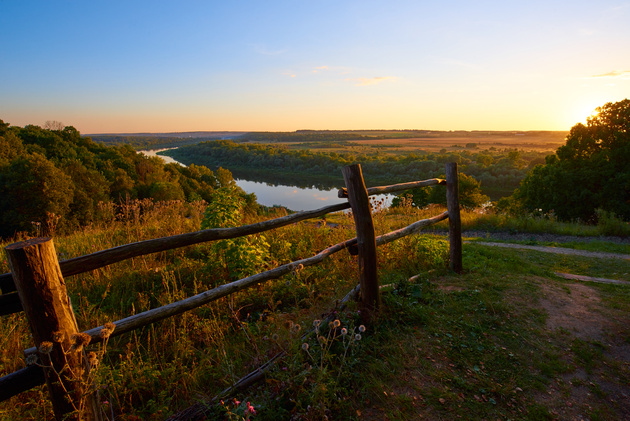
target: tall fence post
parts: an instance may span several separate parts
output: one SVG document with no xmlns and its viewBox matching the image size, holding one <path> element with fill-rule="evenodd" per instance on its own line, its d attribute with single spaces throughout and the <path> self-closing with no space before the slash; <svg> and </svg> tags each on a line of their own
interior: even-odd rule
<svg viewBox="0 0 630 421">
<path fill-rule="evenodd" d="M 347 190 L 348 200 L 351 206 L 357 233 L 358 259 L 360 278 L 360 288 L 361 298 L 360 307 L 362 320 L 366 323 L 370 323 L 373 319 L 380 306 L 380 299 L 377 273 L 376 244 L 375 234 L 368 193 L 365 186 L 360 165 L 355 164 L 343 168 L 342 171 Z"/>
<path fill-rule="evenodd" d="M 450 260 L 450 269 L 459 274 L 463 271 L 462 256 L 461 221 L 459 202 L 458 171 L 456 162 L 446 163 L 447 203 L 447 207 L 449 219 Z"/>
<path fill-rule="evenodd" d="M 84 336 L 80 335 L 67 293 L 65 283 L 59 265 L 52 239 L 48 238 L 38 238 L 12 244 L 5 248 L 14 281 L 38 351 L 38 362 L 43 368 L 55 415 L 57 420 L 98 420 L 100 416 L 85 379 L 88 371 L 83 354 L 83 346 L 90 342 Z"/>
</svg>

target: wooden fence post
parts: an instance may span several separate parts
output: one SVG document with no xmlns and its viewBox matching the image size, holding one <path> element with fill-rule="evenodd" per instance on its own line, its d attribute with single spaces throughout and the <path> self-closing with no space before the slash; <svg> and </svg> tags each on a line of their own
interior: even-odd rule
<svg viewBox="0 0 630 421">
<path fill-rule="evenodd" d="M 85 379 L 88 371 L 84 356 L 83 346 L 90 342 L 84 336 L 78 334 L 78 329 L 60 269 L 52 239 L 48 238 L 37 238 L 9 245 L 5 249 L 18 293 L 29 323 L 35 344 L 38 349 L 38 364 L 43 366 L 56 420 L 99 420 L 100 416 Z"/>
<path fill-rule="evenodd" d="M 343 167 L 342 171 L 347 190 L 348 200 L 351 206 L 357 233 L 358 261 L 360 276 L 360 288 L 361 298 L 360 307 L 362 320 L 366 323 L 370 323 L 378 311 L 380 304 L 380 299 L 377 273 L 376 244 L 374 226 L 369 201 L 369 197 L 364 182 L 360 164 Z"/>
<path fill-rule="evenodd" d="M 449 219 L 450 260 L 450 266 L 453 271 L 459 274 L 463 272 L 462 255 L 461 220 L 459 202 L 458 171 L 456 162 L 446 163 L 447 202 L 447 207 Z"/>
</svg>

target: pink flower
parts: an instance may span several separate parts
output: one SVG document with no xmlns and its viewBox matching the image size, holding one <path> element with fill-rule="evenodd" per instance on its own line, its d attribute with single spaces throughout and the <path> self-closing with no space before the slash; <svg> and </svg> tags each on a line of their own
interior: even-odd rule
<svg viewBox="0 0 630 421">
<path fill-rule="evenodd" d="M 250 404 L 250 402 L 247 402 L 247 412 L 251 414 L 256 414 L 256 412 L 253 405 Z"/>
</svg>

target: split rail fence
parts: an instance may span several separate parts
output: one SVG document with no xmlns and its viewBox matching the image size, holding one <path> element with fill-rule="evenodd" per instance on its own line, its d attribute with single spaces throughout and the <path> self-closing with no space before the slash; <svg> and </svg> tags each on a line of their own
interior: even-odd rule
<svg viewBox="0 0 630 421">
<path fill-rule="evenodd" d="M 205 242 L 251 235 L 331 213 L 351 208 L 357 232 L 357 237 L 329 247 L 312 257 L 300 260 L 220 286 L 179 301 L 116 321 L 112 337 L 127 333 L 155 322 L 177 315 L 231 294 L 292 272 L 298 265 L 307 266 L 318 264 L 333 253 L 346 249 L 352 254 L 358 254 L 359 272 L 360 310 L 365 323 L 369 323 L 378 311 L 380 299 L 376 266 L 376 247 L 417 232 L 424 228 L 449 218 L 450 258 L 451 269 L 460 274 L 462 270 L 462 247 L 458 192 L 457 163 L 447 163 L 446 168 L 446 180 L 434 179 L 366 189 L 360 165 L 352 165 L 342 169 L 346 188 L 339 191 L 339 197 L 347 197 L 349 201 L 254 224 L 231 228 L 217 228 L 132 243 L 58 262 L 52 238 L 38 238 L 12 244 L 5 248 L 12 272 L 0 276 L 0 316 L 24 311 L 32 331 L 35 347 L 25 350 L 26 356 L 37 352 L 42 359 L 40 344 L 45 341 L 54 343 L 53 350 L 46 350 L 53 370 L 36 365 L 32 365 L 0 378 L 0 402 L 42 384 L 47 383 L 56 419 L 101 419 L 94 402 L 89 402 L 85 414 L 77 414 L 71 400 L 86 392 L 80 389 L 81 379 L 89 369 L 81 365 L 78 351 L 67 353 L 71 347 L 70 338 L 79 333 L 78 328 L 65 286 L 64 277 L 87 272 L 131 258 Z M 447 190 L 447 211 L 433 217 L 418 221 L 404 228 L 376 237 L 369 202 L 369 195 L 392 193 L 445 183 Z M 92 344 L 104 341 L 101 334 L 104 325 L 83 332 L 91 337 Z"/>
</svg>

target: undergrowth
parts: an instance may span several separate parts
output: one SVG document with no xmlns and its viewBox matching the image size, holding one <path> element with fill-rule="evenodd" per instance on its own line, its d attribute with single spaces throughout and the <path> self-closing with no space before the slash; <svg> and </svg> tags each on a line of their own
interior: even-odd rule
<svg viewBox="0 0 630 421">
<path fill-rule="evenodd" d="M 588 381 L 598 385 L 595 377 L 608 367 L 616 367 L 618 377 L 627 376 L 627 368 L 612 363 L 601 346 L 546 330 L 547 313 L 538 306 L 543 283 L 563 284 L 552 272 L 570 268 L 604 277 L 630 271 L 627 264 L 565 257 L 560 260 L 539 253 L 497 249 L 473 244 L 464 247 L 464 275 L 454 275 L 448 271 L 448 242 L 443 235 L 416 235 L 379 247 L 378 264 L 380 281 L 384 286 L 381 312 L 374 325 L 364 326 L 354 302 L 341 311 L 337 302 L 356 285 L 359 276 L 356 258 L 343 250 L 317 266 L 298 268 L 290 274 L 183 314 L 109 340 L 96 376 L 105 419 L 136 420 L 160 420 L 198 401 L 207 401 L 279 353 L 284 353 L 261 384 L 218 400 L 208 408 L 208 419 L 292 420 L 411 419 L 554 419 L 555 407 L 540 399 L 559 377 L 571 375 L 578 365 L 592 374 Z M 232 276 L 223 250 L 208 243 L 137 258 L 65 279 L 81 331 L 182 299 L 224 283 Z M 107 226 L 92 226 L 71 236 L 53 238 L 61 260 L 135 241 L 198 230 L 202 222 L 205 205 L 172 202 L 159 204 L 128 203 L 127 213 L 114 213 Z M 247 259 L 239 270 L 265 269 L 306 257 L 355 235 L 351 215 L 340 213 L 326 217 L 325 224 L 300 223 L 264 233 L 264 241 L 255 244 L 265 251 Z M 7 374 L 26 366 L 22 350 L 33 346 L 23 314 L 3 316 L 0 328 L 0 375 Z M 0 404 L 0 420 L 40 420 L 54 417 L 43 385 Z M 389 211 L 374 201 L 374 218 L 378 235 L 427 216 L 425 212 L 409 208 Z M 607 306 L 627 316 L 628 288 L 598 287 Z M 581 412 L 606 417 L 617 414 L 603 393 Z M 243 214 L 239 223 L 255 222 L 261 218 Z M 5 255 L 0 255 L 0 270 L 8 272 Z M 621 337 L 630 338 L 626 328 Z"/>
</svg>

